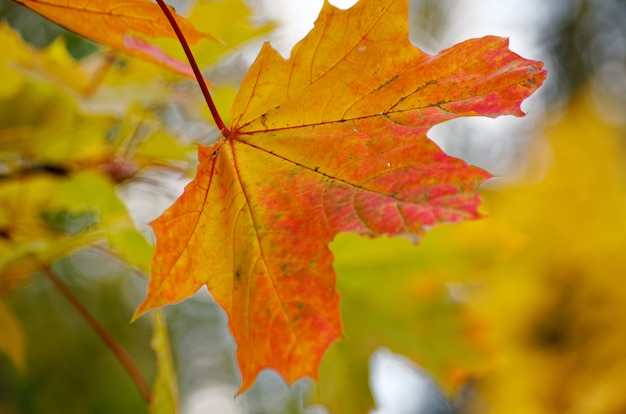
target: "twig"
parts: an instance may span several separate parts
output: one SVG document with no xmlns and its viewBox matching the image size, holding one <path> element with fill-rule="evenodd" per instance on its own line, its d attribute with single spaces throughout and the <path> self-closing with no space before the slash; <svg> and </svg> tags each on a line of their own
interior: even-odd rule
<svg viewBox="0 0 626 414">
<path fill-rule="evenodd" d="M 102 83 L 108 72 L 114 63 L 117 57 L 117 53 L 113 51 L 108 51 L 104 57 L 102 62 L 96 70 L 92 75 L 88 82 L 83 91 L 83 96 L 90 97 L 95 91 Z"/>
<path fill-rule="evenodd" d="M 115 339 L 94 317 L 60 279 L 53 274 L 50 268 L 43 265 L 40 269 L 51 282 L 57 290 L 85 320 L 88 324 L 97 334 L 118 360 L 127 372 L 135 384 L 146 403 L 150 403 L 152 397 L 151 390 L 135 364 L 128 354 Z"/>
</svg>

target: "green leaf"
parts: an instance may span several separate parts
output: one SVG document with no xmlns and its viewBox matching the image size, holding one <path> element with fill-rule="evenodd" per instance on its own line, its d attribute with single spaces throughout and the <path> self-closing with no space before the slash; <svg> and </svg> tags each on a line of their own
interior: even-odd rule
<svg viewBox="0 0 626 414">
<path fill-rule="evenodd" d="M 138 265 L 144 272 L 149 269 L 153 248 L 135 227 L 125 206 L 116 194 L 113 182 L 102 174 L 96 171 L 87 171 L 76 172 L 65 181 L 59 188 L 51 208 L 76 214 L 97 211 L 99 226 L 109 243 L 109 247 L 120 255 L 127 263 Z"/>
<path fill-rule="evenodd" d="M 403 354 L 429 371 L 449 394 L 456 391 L 471 374 L 482 372 L 487 360 L 480 338 L 480 327 L 468 317 L 463 304 L 454 300 L 450 293 L 450 283 L 472 280 L 472 272 L 466 272 L 460 279 L 454 258 L 472 254 L 472 249 L 459 229 L 465 227 L 476 227 L 479 222 L 468 222 L 457 225 L 445 225 L 432 229 L 418 247 L 403 239 L 369 239 L 342 233 L 331 246 L 336 258 L 335 265 L 338 274 L 337 285 L 340 295 L 345 334 L 343 339 L 332 344 L 321 365 L 318 398 L 334 412 L 367 412 L 373 405 L 368 384 L 368 360 L 373 351 L 384 346 L 395 352 Z"/>
</svg>

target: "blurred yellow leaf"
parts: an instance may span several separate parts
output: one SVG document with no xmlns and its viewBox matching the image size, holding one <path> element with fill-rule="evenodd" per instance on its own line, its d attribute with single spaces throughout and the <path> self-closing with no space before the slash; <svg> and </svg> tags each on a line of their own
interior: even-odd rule
<svg viewBox="0 0 626 414">
<path fill-rule="evenodd" d="M 232 107 L 237 93 L 237 88 L 233 86 L 226 84 L 217 85 L 213 91 L 212 90 L 212 95 L 215 103 L 218 108 L 227 108 Z M 230 113 L 228 112 L 223 114 L 222 119 L 227 124 L 231 122 Z M 209 116 L 208 110 L 204 110 L 205 117 Z"/>
<path fill-rule="evenodd" d="M 0 79 L 3 79 L 0 83 L 0 100 L 12 95 L 18 91 L 22 84 L 24 77 L 16 67 L 16 62 L 29 57 L 28 48 L 17 33 L 11 29 L 6 21 L 0 21 L 0 41 L 3 46 L 3 49 L 0 67 Z"/>
<path fill-rule="evenodd" d="M 204 67 L 214 64 L 227 53 L 236 51 L 237 47 L 254 38 L 267 33 L 272 29 L 272 25 L 267 24 L 260 26 L 253 25 L 250 20 L 251 13 L 249 7 L 241 0 L 219 0 L 217 1 L 200 1 L 194 2 L 188 21 L 200 31 L 210 32 L 214 38 L 206 39 L 199 39 L 191 48 L 199 66 Z M 179 61 L 188 62 L 178 39 L 161 38 L 150 39 L 150 43 L 157 46 L 166 53 Z M 206 79 L 210 84 L 212 79 Z M 144 73 L 143 83 L 146 79 Z"/>
<path fill-rule="evenodd" d="M 154 330 L 151 345 L 155 352 L 157 357 L 157 374 L 152 387 L 152 399 L 150 403 L 150 414 L 170 414 L 178 412 L 178 387 L 176 377 L 176 373 L 172 356 L 168 333 L 165 318 L 161 309 L 157 309 L 152 315 L 153 328 Z"/>
<path fill-rule="evenodd" d="M 111 154 L 106 142 L 106 130 L 112 123 L 112 118 L 103 116 L 87 116 L 80 113 L 74 101 L 55 85 L 29 82 L 24 84 L 20 91 L 7 99 L 0 100 L 3 110 L 0 114 L 0 158 L 11 159 L 25 158 L 30 163 L 57 166 L 65 166 L 68 170 L 82 165 L 97 164 Z"/>
<path fill-rule="evenodd" d="M 71 92 L 75 94 L 81 94 L 88 83 L 88 75 L 83 67 L 70 54 L 63 38 L 59 37 L 54 42 L 44 49 L 32 51 L 28 59 L 17 60 L 18 65 L 17 69 L 26 74 L 32 79 L 40 79 L 56 85 L 60 87 L 66 92 Z"/>
<path fill-rule="evenodd" d="M 90 226 L 88 216 L 67 217 L 77 229 L 78 234 L 70 234 L 64 230 L 63 226 L 69 223 L 63 216 L 47 217 L 47 223 L 45 213 L 59 190 L 62 178 L 46 174 L 38 174 L 19 179 L 0 182 L 0 227 L 3 235 L 0 239 L 0 293 L 9 293 L 26 280 L 28 276 L 42 265 L 48 265 L 79 248 L 90 244 L 104 235 L 95 231 L 85 232 L 81 230 Z M 51 224 L 61 221 L 56 229 Z"/>
<path fill-rule="evenodd" d="M 87 82 L 87 76 L 82 66 L 71 57 L 62 38 L 58 38 L 49 46 L 40 50 L 35 49 L 23 41 L 18 33 L 14 30 L 4 21 L 0 21 L 0 40 L 3 52 L 0 58 L 0 80 L 0 100 L 5 99 L 19 92 L 27 79 L 37 79 L 55 84 L 66 91 L 82 92 Z M 3 105 L 3 109 L 11 108 Z"/>
<path fill-rule="evenodd" d="M 252 14 L 250 9 L 243 0 L 200 0 L 195 3 L 189 18 L 197 27 L 209 30 L 224 42 L 221 49 L 216 44 L 200 43 L 195 49 L 197 58 L 200 64 L 204 66 L 214 64 L 220 59 L 231 57 L 234 53 L 241 52 L 241 47 L 255 38 L 261 38 L 268 34 L 274 27 L 272 24 L 256 24 L 251 21 Z M 214 84 L 211 93 L 217 108 L 232 108 L 239 85 L 231 79 L 232 84 L 228 81 L 218 82 L 212 80 Z M 206 105 L 201 105 L 201 109 L 205 118 L 210 120 L 211 116 Z M 230 121 L 230 111 L 223 111 L 222 116 L 223 121 L 228 125 Z"/>
<path fill-rule="evenodd" d="M 107 240 L 109 247 L 128 263 L 137 265 L 145 272 L 149 269 L 153 248 L 134 226 L 124 205 L 117 196 L 112 182 L 97 171 L 83 171 L 66 176 L 57 176 L 50 174 L 32 174 L 22 178 L 0 182 L 0 229 L 4 235 L 0 239 L 0 292 L 10 292 L 26 280 L 30 274 L 42 266 L 46 266 L 80 248 Z"/>
<path fill-rule="evenodd" d="M 111 139 L 111 144 L 117 153 L 125 153 L 127 158 L 131 158 L 140 165 L 164 165 L 177 162 L 189 163 L 195 156 L 197 151 L 197 146 L 183 142 L 164 128 L 161 122 L 154 113 L 134 104 L 116 126 L 116 133 Z"/>
<path fill-rule="evenodd" d="M 25 352 L 25 341 L 20 322 L 16 318 L 5 302 L 0 297 L 0 352 L 6 354 L 15 367 L 20 373 L 24 373 L 26 369 Z"/>
<path fill-rule="evenodd" d="M 196 2 L 188 19 L 195 25 L 203 30 L 210 30 L 215 36 L 223 41 L 226 48 L 219 52 L 232 51 L 237 47 L 254 38 L 267 34 L 274 27 L 270 24 L 254 25 L 251 21 L 251 10 L 242 0 L 219 0 L 213 1 L 201 0 Z M 195 51 L 202 64 L 213 63 L 220 55 L 213 50 L 213 45 L 206 43 Z"/>
<path fill-rule="evenodd" d="M 553 413 L 622 413 L 626 404 L 622 383 L 626 375 L 626 327 L 620 317 L 626 309 L 626 257 L 623 250 L 626 242 L 626 149 L 619 129 L 606 123 L 595 114 L 582 94 L 573 103 L 558 123 L 546 131 L 552 148 L 551 167 L 541 183 L 489 192 L 487 197 L 494 216 L 517 229 L 526 241 L 515 254 L 496 264 L 486 272 L 489 288 L 483 296 L 476 296 L 478 308 L 493 330 L 493 340 L 498 351 L 498 368 L 487 384 L 487 394 L 493 412 L 546 414 Z"/>
<path fill-rule="evenodd" d="M 153 248 L 135 227 L 124 204 L 117 196 L 113 183 L 99 172 L 86 170 L 75 173 L 63 182 L 57 190 L 56 195 L 49 206 L 50 210 L 60 210 L 78 214 L 88 212 L 94 212 L 97 217 L 98 226 L 103 232 L 112 250 L 116 252 L 129 264 L 135 264 L 145 271 L 149 271 Z"/>
<path fill-rule="evenodd" d="M 148 162 L 161 162 L 161 163 L 177 161 L 189 161 L 190 157 L 196 147 L 191 145 L 186 145 L 179 140 L 165 132 L 161 129 L 156 131 L 138 144 L 133 156 Z"/>
</svg>

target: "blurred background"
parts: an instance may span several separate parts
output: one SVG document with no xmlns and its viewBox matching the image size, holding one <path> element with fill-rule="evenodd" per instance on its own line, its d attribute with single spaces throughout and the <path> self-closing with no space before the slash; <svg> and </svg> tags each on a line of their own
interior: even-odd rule
<svg viewBox="0 0 626 414">
<path fill-rule="evenodd" d="M 133 311 L 143 298 L 154 240 L 147 224 L 175 200 L 195 171 L 195 144 L 208 144 L 218 137 L 196 85 L 155 66 L 111 52 L 70 33 L 9 0 L 0 0 L 0 245 L 0 413 L 171 412 L 193 413 L 375 413 L 384 414 L 441 413 L 626 413 L 626 398 L 620 388 L 626 378 L 626 332 L 620 321 L 626 302 L 624 247 L 626 243 L 624 141 L 626 117 L 626 2 L 619 0 L 508 0 L 413 0 L 409 17 L 412 43 L 432 55 L 464 39 L 492 34 L 510 38 L 510 49 L 526 58 L 543 61 L 550 74 L 544 86 L 523 104 L 526 118 L 460 119 L 434 127 L 428 134 L 448 153 L 489 170 L 498 177 L 484 187 L 486 220 L 434 229 L 417 247 L 403 240 L 368 240 L 344 234 L 333 243 L 346 338 L 332 345 L 322 363 L 318 384 L 306 378 L 289 387 L 272 371 L 263 372 L 251 390 L 233 399 L 241 382 L 225 315 L 204 290 L 188 301 L 163 309 L 164 318 L 145 316 L 130 324 Z M 318 1 L 263 0 L 223 1 L 176 2 L 175 7 L 200 29 L 226 41 L 226 46 L 198 45 L 196 52 L 223 115 L 227 114 L 238 85 L 265 39 L 287 57 L 292 46 L 311 29 L 322 3 Z M 125 370 L 56 284 L 65 286 L 132 357 L 136 368 L 160 397 L 159 402 L 148 406 Z"/>
</svg>

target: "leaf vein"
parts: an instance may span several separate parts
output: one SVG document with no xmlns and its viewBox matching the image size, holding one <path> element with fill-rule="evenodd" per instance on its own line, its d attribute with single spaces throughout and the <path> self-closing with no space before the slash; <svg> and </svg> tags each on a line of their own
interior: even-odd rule
<svg viewBox="0 0 626 414">
<path fill-rule="evenodd" d="M 289 318 L 289 313 L 285 307 L 285 301 L 280 292 L 273 276 L 267 263 L 266 256 L 262 243 L 259 237 L 259 226 L 250 203 L 250 200 L 242 179 L 238 164 L 233 141 L 229 141 L 231 146 L 231 150 L 233 155 L 233 166 L 245 200 L 245 206 L 247 207 L 254 230 L 259 253 L 259 256 L 256 261 L 261 260 L 267 272 L 267 274 L 271 282 L 273 288 L 279 300 L 280 306 L 287 319 L 290 332 L 293 338 L 297 338 L 296 332 Z M 251 296 L 248 293 L 246 297 Z"/>
</svg>

